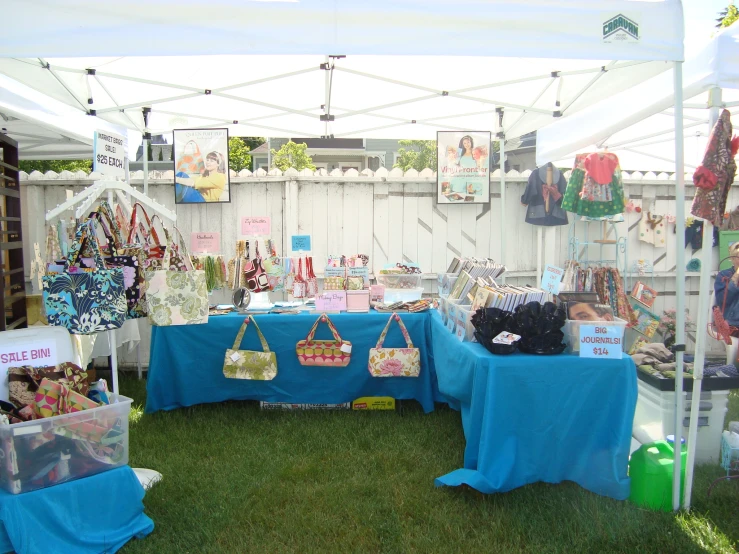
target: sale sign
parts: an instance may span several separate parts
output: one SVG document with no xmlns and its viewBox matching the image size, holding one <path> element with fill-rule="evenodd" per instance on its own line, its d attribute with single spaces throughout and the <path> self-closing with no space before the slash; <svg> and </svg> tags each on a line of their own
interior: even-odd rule
<svg viewBox="0 0 739 554">
<path fill-rule="evenodd" d="M 197 232 L 195 233 L 191 233 L 191 247 L 190 249 L 191 253 L 216 253 L 220 251 L 221 234 L 217 232 Z"/>
<path fill-rule="evenodd" d="M 316 307 L 316 311 L 323 312 L 346 311 L 347 307 L 346 295 L 346 291 L 325 291 L 324 293 L 316 295 L 315 301 Z"/>
<path fill-rule="evenodd" d="M 125 176 L 126 145 L 127 140 L 125 137 L 109 132 L 96 131 L 94 135 L 93 150 L 93 171 L 100 173 L 106 176 Z"/>
<path fill-rule="evenodd" d="M 580 345 L 579 356 L 586 358 L 619 359 L 622 357 L 623 344 L 622 336 L 623 330 L 619 327 L 594 324 L 595 325 L 580 325 L 580 336 L 579 334 Z"/>
<path fill-rule="evenodd" d="M 269 236 L 271 233 L 271 221 L 270 217 L 264 216 L 259 216 L 257 217 L 251 216 L 242 217 L 241 222 L 241 234 L 244 236 Z"/>
<path fill-rule="evenodd" d="M 563 276 L 564 276 L 564 269 L 550 265 L 546 265 L 542 278 L 540 288 L 547 291 L 552 294 L 558 294 Z"/>
</svg>

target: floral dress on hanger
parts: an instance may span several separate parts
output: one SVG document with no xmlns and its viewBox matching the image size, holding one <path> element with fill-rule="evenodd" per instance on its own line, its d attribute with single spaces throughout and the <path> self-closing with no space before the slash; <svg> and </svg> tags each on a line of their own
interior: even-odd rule
<svg viewBox="0 0 739 554">
<path fill-rule="evenodd" d="M 625 209 L 625 202 L 619 164 L 617 156 L 611 153 L 593 153 L 576 155 L 575 164 L 562 203 L 562 208 L 579 215 L 595 218 L 619 214 L 623 213 Z"/>
</svg>

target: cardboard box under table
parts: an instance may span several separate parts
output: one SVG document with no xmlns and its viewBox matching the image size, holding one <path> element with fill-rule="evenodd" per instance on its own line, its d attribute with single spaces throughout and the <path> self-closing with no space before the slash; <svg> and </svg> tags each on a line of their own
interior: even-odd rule
<svg viewBox="0 0 739 554">
<path fill-rule="evenodd" d="M 629 497 L 628 460 L 637 391 L 636 369 L 630 357 L 614 360 L 594 360 L 567 354 L 540 356 L 522 354 L 492 355 L 481 344 L 460 341 L 448 331 L 437 312 L 431 318 L 432 354 L 438 380 L 439 392 L 447 398 L 450 406 L 461 411 L 466 443 L 463 467 L 436 479 L 436 485 L 457 486 L 466 484 L 484 493 L 503 492 L 537 481 L 552 483 L 572 481 L 595 493 L 622 500 Z"/>
<path fill-rule="evenodd" d="M 430 312 L 399 314 L 421 356 L 421 372 L 418 378 L 401 377 L 373 378 L 368 371 L 369 350 L 375 346 L 391 314 L 372 311 L 368 313 L 351 313 L 331 314 L 330 318 L 343 340 L 350 341 L 353 346 L 349 365 L 345 367 L 305 366 L 299 364 L 295 350 L 297 341 L 305 338 L 318 316 L 310 313 L 292 314 L 266 314 L 254 316 L 271 350 L 277 354 L 277 376 L 271 381 L 260 381 L 225 378 L 222 370 L 225 351 L 233 346 L 233 342 L 244 319 L 244 315 L 234 314 L 212 317 L 203 325 L 152 327 L 150 364 L 147 382 L 147 413 L 209 402 L 222 402 L 228 400 L 255 400 L 296 404 L 341 404 L 362 397 L 384 396 L 405 400 L 416 399 L 426 412 L 434 410 L 434 401 L 441 401 L 436 384 L 436 377 L 428 357 Z M 385 341 L 385 347 L 406 347 L 399 325 L 392 324 Z M 245 335 L 241 348 L 245 350 L 262 350 L 257 334 L 250 329 Z M 333 339 L 326 325 L 319 325 L 315 339 Z"/>
</svg>

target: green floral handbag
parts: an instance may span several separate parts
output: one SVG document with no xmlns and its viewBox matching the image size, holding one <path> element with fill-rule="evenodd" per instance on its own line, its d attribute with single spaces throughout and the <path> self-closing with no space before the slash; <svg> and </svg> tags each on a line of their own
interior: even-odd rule
<svg viewBox="0 0 739 554">
<path fill-rule="evenodd" d="M 227 349 L 224 360 L 223 373 L 226 378 L 257 380 L 273 380 L 277 374 L 277 362 L 275 353 L 270 351 L 269 347 L 262 333 L 253 317 L 249 316 L 244 321 L 236 337 L 232 349 Z M 263 348 L 263 352 L 246 350 L 238 350 L 249 322 L 253 322 Z"/>
</svg>

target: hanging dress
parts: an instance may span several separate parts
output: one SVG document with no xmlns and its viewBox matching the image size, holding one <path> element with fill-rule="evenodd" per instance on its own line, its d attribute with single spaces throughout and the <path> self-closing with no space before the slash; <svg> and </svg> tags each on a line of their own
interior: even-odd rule
<svg viewBox="0 0 739 554">
<path fill-rule="evenodd" d="M 562 208 L 579 215 L 595 218 L 624 213 L 625 203 L 620 169 L 617 155 L 610 153 L 592 153 L 576 155 L 575 164 L 562 203 Z"/>
<path fill-rule="evenodd" d="M 526 223 L 542 226 L 555 226 L 568 224 L 567 213 L 560 207 L 567 184 L 566 180 L 559 170 L 554 170 L 552 174 L 554 183 L 547 186 L 547 167 L 543 166 L 536 169 L 530 174 L 525 191 L 521 198 L 521 203 L 528 206 L 525 218 Z"/>
<path fill-rule="evenodd" d="M 696 191 L 691 210 L 692 215 L 709 221 L 718 228 L 721 224 L 726 205 L 729 190 L 734 180 L 737 168 L 734 158 L 735 154 L 732 143 L 732 130 L 731 115 L 729 111 L 724 109 L 711 133 L 706 151 L 702 163 L 696 170 L 693 177 Z"/>
</svg>

